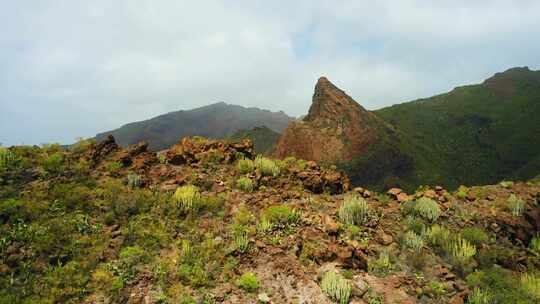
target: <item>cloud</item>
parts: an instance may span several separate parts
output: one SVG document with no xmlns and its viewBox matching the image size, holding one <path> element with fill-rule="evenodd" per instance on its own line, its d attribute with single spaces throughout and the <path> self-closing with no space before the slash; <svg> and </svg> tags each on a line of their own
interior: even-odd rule
<svg viewBox="0 0 540 304">
<path fill-rule="evenodd" d="M 540 4 L 536 1 L 454 1 L 444 3 L 406 0 L 398 1 L 256 1 L 105 1 L 39 1 L 21 0 L 4 5 L 0 15 L 0 26 L 4 29 L 0 35 L 0 142 L 7 144 L 54 142 L 70 142 L 79 136 L 90 136 L 135 120 L 144 119 L 170 111 L 201 106 L 219 101 L 283 111 L 296 116 L 307 112 L 315 80 L 324 74 L 370 110 L 400 102 L 444 92 L 458 85 L 479 82 L 497 72 L 517 65 L 539 69 L 540 33 Z"/>
</svg>

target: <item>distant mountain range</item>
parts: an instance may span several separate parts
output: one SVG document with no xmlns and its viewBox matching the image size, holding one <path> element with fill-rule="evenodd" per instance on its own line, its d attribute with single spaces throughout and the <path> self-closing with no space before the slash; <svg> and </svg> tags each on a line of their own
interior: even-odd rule
<svg viewBox="0 0 540 304">
<path fill-rule="evenodd" d="M 97 140 L 101 140 L 111 133 L 119 144 L 124 146 L 142 141 L 147 141 L 151 150 L 161 150 L 169 147 L 185 136 L 202 136 L 210 138 L 226 138 L 241 130 L 249 130 L 255 127 L 264 126 L 278 133 L 282 132 L 293 118 L 288 116 L 283 112 L 273 112 L 256 108 L 248 108 L 221 102 L 190 110 L 171 112 L 148 120 L 131 123 L 114 130 L 95 135 Z"/>
<path fill-rule="evenodd" d="M 346 171 L 354 184 L 379 189 L 397 186 L 410 190 L 423 184 L 432 185 L 439 184 L 450 188 L 465 185 L 494 183 L 504 179 L 526 180 L 540 174 L 540 72 L 521 67 L 498 73 L 480 84 L 458 87 L 448 93 L 400 104 L 374 111 L 368 111 L 323 76 L 317 83 L 308 115 L 297 121 L 283 113 L 219 103 L 187 111 L 173 112 L 144 121 L 132 123 L 115 130 L 96 135 L 98 140 L 112 133 L 121 145 L 132 144 L 142 140 L 148 141 L 152 150 L 167 148 L 184 136 L 198 135 L 212 138 L 253 139 L 257 153 L 272 154 L 276 157 L 295 156 L 299 158 L 337 165 Z"/>
</svg>

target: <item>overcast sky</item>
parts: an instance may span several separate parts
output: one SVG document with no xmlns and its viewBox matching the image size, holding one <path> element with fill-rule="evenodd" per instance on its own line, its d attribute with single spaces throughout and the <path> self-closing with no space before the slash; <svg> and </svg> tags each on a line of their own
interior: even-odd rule
<svg viewBox="0 0 540 304">
<path fill-rule="evenodd" d="M 70 143 L 78 137 L 88 137 L 133 121 L 145 119 L 170 111 L 193 108 L 221 101 L 229 103 L 283 111 L 296 117 L 307 112 L 315 82 L 323 74 L 367 108 L 374 109 L 451 90 L 455 86 L 480 82 L 495 73 L 516 66 L 528 66 L 532 69 L 540 69 L 540 1 L 410 1 L 406 0 L 372 1 L 316 1 L 282 1 L 232 0 L 228 1 L 136 0 L 18 0 L 1 2 L 0 19 L 0 140 L 4 145 L 52 142 Z"/>
</svg>

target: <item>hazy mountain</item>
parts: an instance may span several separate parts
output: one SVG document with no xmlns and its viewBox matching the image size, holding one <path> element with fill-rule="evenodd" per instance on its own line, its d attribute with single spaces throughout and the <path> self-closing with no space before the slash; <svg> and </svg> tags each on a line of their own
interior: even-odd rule
<svg viewBox="0 0 540 304">
<path fill-rule="evenodd" d="M 160 150 L 169 147 L 182 137 L 189 136 L 202 136 L 212 138 L 225 138 L 242 129 L 249 129 L 263 125 L 276 132 L 281 132 L 293 118 L 289 117 L 283 112 L 273 112 L 256 108 L 248 108 L 241 106 L 228 104 L 222 102 L 190 110 L 171 112 L 148 120 L 131 123 L 114 130 L 98 134 L 95 139 L 100 140 L 111 134 L 115 137 L 118 143 L 123 146 L 136 143 L 140 141 L 147 141 L 151 150 Z"/>
</svg>

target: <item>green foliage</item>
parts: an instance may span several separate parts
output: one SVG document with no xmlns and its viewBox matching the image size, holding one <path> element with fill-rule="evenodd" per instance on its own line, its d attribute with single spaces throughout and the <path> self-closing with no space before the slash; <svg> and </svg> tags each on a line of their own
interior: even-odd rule
<svg viewBox="0 0 540 304">
<path fill-rule="evenodd" d="M 272 227 L 281 226 L 285 226 L 299 222 L 301 216 L 300 212 L 285 205 L 279 205 L 275 206 L 271 206 L 264 210 L 260 220 L 266 220 L 272 224 Z"/>
<path fill-rule="evenodd" d="M 139 175 L 133 173 L 129 173 L 127 177 L 127 182 L 128 186 L 134 189 L 136 188 L 140 188 L 142 184 L 142 177 Z"/>
<path fill-rule="evenodd" d="M 123 165 L 119 162 L 111 162 L 106 165 L 106 170 L 113 175 L 114 175 L 118 174 L 121 169 L 122 169 Z"/>
<path fill-rule="evenodd" d="M 251 192 L 254 190 L 254 186 L 253 182 L 250 178 L 244 177 L 240 177 L 236 182 L 238 188 L 242 190 L 247 192 Z"/>
<path fill-rule="evenodd" d="M 71 152 L 79 155 L 84 153 L 90 149 L 96 143 L 95 139 L 89 139 L 79 138 L 76 143 L 71 146 L 70 149 Z"/>
<path fill-rule="evenodd" d="M 349 299 L 351 295 L 352 291 L 352 287 L 348 280 L 343 277 L 335 271 L 329 271 L 324 274 L 321 283 L 321 288 L 325 293 L 329 297 L 337 302 L 341 304 L 345 304 L 349 303 Z"/>
<path fill-rule="evenodd" d="M 247 233 L 238 233 L 234 236 L 234 240 L 236 248 L 239 252 L 244 253 L 248 251 L 250 247 L 250 242 Z"/>
<path fill-rule="evenodd" d="M 356 195 L 348 195 L 344 200 L 338 212 L 339 218 L 343 223 L 352 225 L 357 224 L 364 224 L 369 218 L 369 207 L 367 203 L 363 198 Z"/>
<path fill-rule="evenodd" d="M 437 298 L 446 294 L 446 285 L 438 281 L 430 281 L 427 285 L 428 289 L 433 293 L 436 298 L 437 296 Z"/>
<path fill-rule="evenodd" d="M 515 216 L 520 216 L 523 214 L 525 206 L 525 202 L 520 198 L 514 194 L 511 194 L 508 199 L 507 202 L 507 207 L 510 212 Z"/>
<path fill-rule="evenodd" d="M 473 244 L 478 247 L 485 243 L 489 242 L 489 238 L 488 236 L 483 229 L 482 229 L 475 227 L 468 227 L 463 230 L 461 234 L 462 234 L 462 237 Z"/>
<path fill-rule="evenodd" d="M 13 167 L 19 164 L 21 160 L 21 158 L 15 153 L 6 148 L 0 147 L 0 171 L 8 169 Z"/>
<path fill-rule="evenodd" d="M 63 168 L 64 158 L 63 154 L 61 152 L 57 152 L 47 156 L 42 162 L 42 166 L 46 173 L 54 175 L 54 174 L 58 174 L 62 172 Z"/>
<path fill-rule="evenodd" d="M 537 235 L 531 239 L 528 250 L 531 253 L 537 257 L 540 257 L 540 236 Z"/>
<path fill-rule="evenodd" d="M 172 197 L 173 201 L 180 210 L 187 213 L 191 212 L 195 212 L 201 208 L 203 203 L 202 195 L 200 193 L 197 187 L 190 185 L 186 185 L 178 188 L 175 192 Z"/>
<path fill-rule="evenodd" d="M 441 213 L 441 210 L 437 202 L 432 199 L 426 197 L 422 197 L 415 201 L 406 202 L 403 206 L 403 211 L 407 214 L 412 214 L 423 218 L 429 221 L 434 222 L 438 219 Z"/>
<path fill-rule="evenodd" d="M 259 281 L 257 277 L 254 273 L 250 272 L 246 272 L 236 281 L 236 285 L 240 288 L 248 292 L 254 292 L 258 289 L 259 289 L 260 285 Z"/>
<path fill-rule="evenodd" d="M 537 300 L 538 301 L 540 301 L 540 276 L 536 274 L 526 273 L 521 276 L 521 277 L 520 281 L 522 285 L 522 290 L 531 297 Z"/>
<path fill-rule="evenodd" d="M 379 253 L 379 257 L 375 260 L 370 259 L 368 262 L 368 272 L 373 273 L 384 276 L 388 274 L 392 271 L 393 267 L 388 250 L 384 249 Z"/>
<path fill-rule="evenodd" d="M 236 168 L 239 173 L 244 174 L 253 172 L 255 169 L 255 164 L 253 160 L 245 158 L 242 158 L 237 161 Z"/>
<path fill-rule="evenodd" d="M 512 181 L 502 181 L 498 184 L 502 187 L 505 188 L 511 188 L 514 184 L 514 182 Z"/>
<path fill-rule="evenodd" d="M 449 242 L 447 246 L 448 253 L 449 253 L 453 261 L 458 265 L 464 265 L 475 255 L 477 251 L 475 246 L 470 243 L 466 240 L 460 237 L 456 237 Z"/>
<path fill-rule="evenodd" d="M 461 200 L 465 200 L 467 197 L 469 190 L 466 186 L 461 185 L 458 189 L 455 194 L 456 197 Z"/>
<path fill-rule="evenodd" d="M 255 167 L 260 171 L 262 175 L 267 176 L 272 176 L 277 177 L 280 173 L 280 169 L 278 165 L 272 160 L 268 158 L 258 155 L 255 160 L 254 163 Z"/>
<path fill-rule="evenodd" d="M 466 281 L 469 286 L 473 290 L 477 288 L 481 290 L 483 294 L 487 294 L 490 300 L 489 304 L 493 303 L 512 304 L 522 304 L 537 303 L 539 299 L 535 299 L 534 295 L 528 292 L 522 281 L 523 276 L 515 275 L 512 271 L 504 269 L 500 267 L 492 267 L 480 271 L 476 271 L 470 274 L 466 277 Z"/>
<path fill-rule="evenodd" d="M 489 304 L 493 303 L 492 300 L 492 296 L 490 292 L 489 291 L 478 288 L 474 288 L 472 292 L 469 294 L 467 303 L 470 304 Z"/>
<path fill-rule="evenodd" d="M 405 246 L 411 249 L 415 252 L 421 252 L 422 249 L 424 245 L 424 241 L 423 238 L 412 231 L 407 231 L 403 236 L 403 241 Z"/>
</svg>

